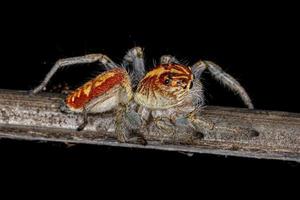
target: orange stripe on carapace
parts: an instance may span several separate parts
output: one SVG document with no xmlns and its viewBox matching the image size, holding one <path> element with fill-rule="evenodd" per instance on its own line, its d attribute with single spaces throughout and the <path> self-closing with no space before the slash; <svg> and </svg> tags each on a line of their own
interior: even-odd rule
<svg viewBox="0 0 300 200">
<path fill-rule="evenodd" d="M 159 84 L 163 84 L 166 76 L 170 76 L 173 79 L 181 79 L 189 81 L 191 81 L 193 77 L 192 76 L 192 72 L 190 68 L 180 64 L 171 63 L 167 64 L 161 64 L 157 66 L 147 73 L 143 79 L 141 81 L 138 88 L 138 92 L 144 93 L 151 88 L 156 90 L 158 86 L 159 88 Z"/>
<path fill-rule="evenodd" d="M 170 63 L 168 64 L 162 64 L 157 66 L 156 68 L 161 67 L 165 68 L 164 69 L 172 71 L 173 70 L 178 71 L 174 73 L 181 73 L 179 72 L 186 74 L 190 74 L 192 73 L 190 68 L 184 65 L 179 64 L 175 63 Z"/>
<path fill-rule="evenodd" d="M 118 68 L 104 72 L 92 80 L 89 81 L 82 86 L 78 88 L 70 94 L 67 96 L 66 101 L 67 105 L 72 108 L 77 109 L 83 108 L 86 104 L 94 98 L 98 96 L 102 95 L 108 91 L 112 88 L 117 85 L 120 85 L 124 79 L 126 71 L 122 69 Z"/>
</svg>

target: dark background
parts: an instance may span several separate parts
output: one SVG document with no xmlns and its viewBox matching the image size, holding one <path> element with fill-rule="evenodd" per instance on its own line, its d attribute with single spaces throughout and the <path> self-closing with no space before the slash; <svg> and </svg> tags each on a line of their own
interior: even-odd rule
<svg viewBox="0 0 300 200">
<path fill-rule="evenodd" d="M 256 108 L 260 109 L 296 112 L 300 112 L 299 99 L 299 30 L 299 14 L 294 5 L 268 4 L 217 4 L 211 5 L 184 3 L 149 4 L 143 3 L 106 5 L 101 3 L 87 6 L 73 3 L 65 6 L 57 4 L 26 5 L 21 4 L 2 7 L 0 47 L 1 51 L 0 88 L 27 90 L 31 89 L 39 83 L 57 59 L 67 57 L 100 52 L 110 56 L 115 62 L 120 62 L 126 51 L 134 46 L 141 46 L 145 48 L 147 65 L 150 69 L 162 54 L 171 54 L 192 64 L 200 59 L 212 60 L 240 81 L 250 95 Z M 71 168 L 80 171 L 83 167 L 96 171 L 101 168 L 110 171 L 119 171 L 120 166 L 130 169 L 131 174 L 136 169 L 142 170 L 148 168 L 158 171 L 174 170 L 178 173 L 186 173 L 200 176 L 208 170 L 224 174 L 234 174 L 236 169 L 244 169 L 246 173 L 253 171 L 268 172 L 270 168 L 280 171 L 299 170 L 299 165 L 292 162 L 273 161 L 208 155 L 196 155 L 190 158 L 180 153 L 80 145 L 69 147 L 63 144 L 0 140 L 0 147 L 2 166 L 27 166 L 32 169 L 47 167 L 57 170 L 67 171 Z M 205 73 L 203 80 L 208 105 L 243 106 L 239 98 L 220 85 Z M 53 80 L 52 84 L 66 82 L 75 88 L 102 70 L 97 66 L 80 66 L 61 71 Z"/>
</svg>

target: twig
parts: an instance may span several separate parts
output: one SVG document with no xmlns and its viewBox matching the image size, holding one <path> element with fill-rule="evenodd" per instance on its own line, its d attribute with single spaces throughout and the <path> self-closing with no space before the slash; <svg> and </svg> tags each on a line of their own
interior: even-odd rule
<svg viewBox="0 0 300 200">
<path fill-rule="evenodd" d="M 0 138 L 4 138 L 47 141 L 56 141 L 70 143 L 79 143 L 152 149 L 193 153 L 203 153 L 258 158 L 288 160 L 300 162 L 300 114 L 293 113 L 243 109 L 239 108 L 207 107 L 200 113 L 202 117 L 211 120 L 215 125 L 214 129 L 204 134 L 204 138 L 199 138 L 187 131 L 178 130 L 175 134 L 170 134 L 155 132 L 147 132 L 147 130 L 142 130 L 148 142 L 146 146 L 133 143 L 118 143 L 114 132 L 113 113 L 108 113 L 89 117 L 89 124 L 84 131 L 79 132 L 75 130 L 82 120 L 81 114 L 65 114 L 58 109 L 63 101 L 62 95 L 56 94 L 45 93 L 35 96 L 31 96 L 24 91 L 0 90 Z M 244 134 L 237 134 L 233 131 L 238 129 L 245 130 L 251 130 L 254 135 Z"/>
</svg>

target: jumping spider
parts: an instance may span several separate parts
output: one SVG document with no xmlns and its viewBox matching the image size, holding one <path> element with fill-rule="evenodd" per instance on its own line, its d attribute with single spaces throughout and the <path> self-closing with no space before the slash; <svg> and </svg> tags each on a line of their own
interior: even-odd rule
<svg viewBox="0 0 300 200">
<path fill-rule="evenodd" d="M 107 111 L 114 110 L 116 115 L 115 118 L 116 132 L 120 142 L 128 142 L 127 131 L 131 129 L 139 129 L 146 126 L 151 117 L 152 122 L 157 123 L 157 127 L 163 129 L 165 125 L 159 122 L 167 120 L 171 122 L 174 126 L 189 126 L 196 130 L 212 129 L 214 124 L 195 114 L 203 107 L 203 98 L 202 86 L 200 78 L 204 70 L 208 70 L 216 80 L 218 80 L 241 97 L 246 106 L 251 109 L 253 108 L 250 98 L 242 86 L 231 76 L 223 71 L 219 66 L 212 62 L 208 61 L 199 61 L 190 67 L 182 64 L 174 57 L 169 55 L 162 56 L 159 64 L 146 74 L 145 69 L 143 49 L 139 47 L 135 47 L 127 52 L 121 65 L 119 65 L 103 54 L 91 54 L 83 56 L 63 59 L 58 60 L 46 76 L 41 84 L 30 92 L 34 94 L 39 92 L 45 87 L 57 70 L 66 66 L 98 62 L 104 66 L 106 71 L 86 83 L 69 94 L 65 101 L 66 106 L 72 111 L 82 113 L 84 117 L 83 123 L 78 126 L 78 131 L 84 129 L 88 122 L 87 118 L 89 113 L 102 113 Z"/>
</svg>

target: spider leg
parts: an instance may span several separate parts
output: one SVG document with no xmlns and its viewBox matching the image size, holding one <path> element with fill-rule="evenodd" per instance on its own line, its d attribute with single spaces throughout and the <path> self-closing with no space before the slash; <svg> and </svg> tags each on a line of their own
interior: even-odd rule
<svg viewBox="0 0 300 200">
<path fill-rule="evenodd" d="M 141 132 L 142 123 L 142 119 L 141 117 L 135 110 L 131 109 L 127 109 L 124 114 L 124 120 L 123 120 L 127 129 L 130 131 L 132 139 L 130 138 L 128 139 L 134 142 L 138 142 L 139 144 L 146 145 L 147 143 L 147 142 L 144 136 Z M 128 106 L 127 108 L 129 108 Z"/>
<path fill-rule="evenodd" d="M 129 70 L 133 88 L 135 88 L 141 79 L 144 77 L 145 73 L 144 55 L 143 50 L 141 47 L 135 47 L 131 49 L 130 49 L 124 57 L 123 61 L 123 65 L 127 68 L 129 68 Z M 131 69 L 130 70 L 129 65 L 133 65 L 133 69 Z"/>
<path fill-rule="evenodd" d="M 195 75 L 195 78 L 199 80 L 203 71 L 207 69 L 209 70 L 209 71 L 216 80 L 218 80 L 231 90 L 239 94 L 244 103 L 249 109 L 253 109 L 254 107 L 252 103 L 250 98 L 245 90 L 235 78 L 223 71 L 221 67 L 214 63 L 210 61 L 200 61 L 195 64 L 192 67 L 193 74 Z"/>
<path fill-rule="evenodd" d="M 140 120 L 139 116 L 136 115 L 138 114 L 127 110 L 127 105 L 120 105 L 116 112 L 115 121 L 115 131 L 117 135 L 117 140 L 120 142 L 132 142 L 144 145 L 148 144 L 147 143 L 147 142 L 143 135 L 138 130 L 137 126 L 139 127 Z"/>
<path fill-rule="evenodd" d="M 253 138 L 259 136 L 259 132 L 253 129 L 249 128 L 240 127 L 220 126 L 211 121 L 210 119 L 202 117 L 201 115 L 197 115 L 196 113 L 192 113 L 184 119 L 180 119 L 182 124 L 187 123 L 185 124 L 191 123 L 192 126 L 196 132 L 195 136 L 199 136 L 201 138 L 206 136 L 204 135 L 212 134 L 217 130 L 220 132 L 225 133 L 229 133 L 233 136 L 242 137 L 240 136 L 245 136 L 248 138 Z"/>
<path fill-rule="evenodd" d="M 57 71 L 59 69 L 68 66 L 79 64 L 85 64 L 90 63 L 99 62 L 104 65 L 107 70 L 118 67 L 111 59 L 106 56 L 102 54 L 88 54 L 88 55 L 76 57 L 67 58 L 58 60 L 45 77 L 41 84 L 37 86 L 37 87 L 30 91 L 31 94 L 35 94 L 41 91 L 48 83 L 52 77 Z"/>
<path fill-rule="evenodd" d="M 125 106 L 121 105 L 119 105 L 121 106 L 117 109 L 115 117 L 115 131 L 117 135 L 117 138 L 119 142 L 126 142 L 128 140 L 126 134 L 126 130 L 124 126 L 124 123 L 122 123 L 123 119 L 123 116 L 126 109 Z"/>
<path fill-rule="evenodd" d="M 115 123 L 114 121 L 116 135 L 119 142 L 128 142 L 132 141 L 141 144 L 145 145 L 147 143 L 143 136 L 139 131 L 141 124 L 141 119 L 135 111 L 130 109 L 130 101 L 126 99 L 126 100 L 123 99 L 127 92 L 125 88 L 121 87 L 112 90 L 104 96 L 100 96 L 92 100 L 87 104 L 84 107 L 82 111 L 83 117 L 83 122 L 78 126 L 77 130 L 79 131 L 83 130 L 88 123 L 88 113 L 98 113 L 95 111 L 101 107 L 101 103 L 111 98 L 111 97 L 115 97 L 119 99 L 118 106 L 114 108 L 115 114 Z M 131 133 L 134 133 L 135 138 L 131 137 Z"/>
<path fill-rule="evenodd" d="M 180 63 L 174 56 L 170 55 L 164 55 L 162 56 L 161 56 L 160 60 L 160 64 L 164 64 L 175 63 Z"/>
<path fill-rule="evenodd" d="M 82 116 L 83 114 L 83 122 L 77 127 L 77 131 L 81 131 L 85 128 L 88 123 L 88 114 L 92 112 L 90 111 L 96 106 L 97 106 L 98 101 L 95 101 L 91 103 L 86 105 L 86 106 L 83 107 Z"/>
<path fill-rule="evenodd" d="M 83 113 L 82 111 L 83 117 L 83 122 L 77 127 L 77 131 L 82 131 L 88 123 L 88 112 L 84 107 Z"/>
</svg>

